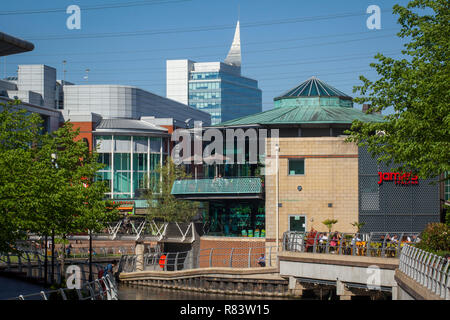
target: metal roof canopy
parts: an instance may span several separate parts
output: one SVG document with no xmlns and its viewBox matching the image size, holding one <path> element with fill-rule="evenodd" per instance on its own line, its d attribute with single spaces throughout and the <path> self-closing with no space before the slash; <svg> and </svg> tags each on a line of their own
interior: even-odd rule
<svg viewBox="0 0 450 320">
<path fill-rule="evenodd" d="M 337 97 L 348 100 L 352 100 L 352 98 L 341 91 L 331 86 L 317 78 L 313 76 L 299 85 L 289 90 L 283 94 L 279 96 L 274 98 L 274 101 L 287 98 L 308 97 Z"/>
<path fill-rule="evenodd" d="M 4 56 L 31 51 L 34 49 L 34 45 L 31 43 L 14 37 L 9 35 L 2 32 L 0 32 L 0 56 Z"/>
<path fill-rule="evenodd" d="M 95 129 L 94 134 L 103 134 L 108 132 L 119 133 L 147 133 L 164 134 L 162 135 L 168 134 L 168 129 L 163 127 L 158 126 L 154 124 L 149 123 L 145 121 L 132 119 L 102 119 Z"/>
<path fill-rule="evenodd" d="M 350 124 L 355 120 L 359 120 L 365 122 L 383 122 L 383 116 L 376 114 L 367 114 L 358 109 L 341 107 L 335 107 L 313 106 L 309 107 L 299 106 L 297 107 L 292 107 L 274 108 L 270 110 L 255 114 L 224 122 L 218 125 L 218 127 L 229 127 L 249 124 L 272 125 L 316 124 Z"/>
</svg>

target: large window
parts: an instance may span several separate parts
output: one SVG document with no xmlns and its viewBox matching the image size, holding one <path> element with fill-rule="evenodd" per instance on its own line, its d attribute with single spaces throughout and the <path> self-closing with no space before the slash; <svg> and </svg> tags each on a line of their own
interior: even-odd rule
<svg viewBox="0 0 450 320">
<path fill-rule="evenodd" d="M 291 175 L 304 175 L 305 171 L 304 159 L 289 159 L 288 162 L 289 162 L 288 167 L 288 174 Z"/>
<path fill-rule="evenodd" d="M 150 186 L 155 187 L 160 178 L 157 171 L 161 163 L 161 158 L 166 159 L 168 150 L 167 143 L 167 138 L 142 136 L 97 136 L 95 140 L 96 144 L 101 146 L 98 161 L 106 166 L 98 171 L 97 180 L 108 181 L 110 189 L 107 196 L 117 199 L 122 199 L 135 198 L 140 196 L 142 190 Z"/>
<path fill-rule="evenodd" d="M 303 215 L 289 215 L 289 231 L 305 232 L 306 230 L 306 217 Z"/>
<path fill-rule="evenodd" d="M 113 190 L 114 194 L 129 193 L 131 192 L 131 168 L 130 153 L 114 153 L 114 186 Z"/>
<path fill-rule="evenodd" d="M 215 236 L 240 237 L 265 237 L 265 215 L 264 202 L 260 201 L 255 201 L 249 202 L 241 201 L 239 202 L 210 202 L 209 209 L 205 212 L 203 217 L 206 231 L 206 235 Z"/>
</svg>

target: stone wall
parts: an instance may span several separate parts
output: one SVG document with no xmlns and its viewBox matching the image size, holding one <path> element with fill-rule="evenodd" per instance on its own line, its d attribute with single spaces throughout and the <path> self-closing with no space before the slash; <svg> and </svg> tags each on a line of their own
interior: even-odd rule
<svg viewBox="0 0 450 320">
<path fill-rule="evenodd" d="M 344 137 L 324 137 L 300 138 L 279 138 L 279 202 L 281 206 L 279 210 L 279 235 L 280 239 L 285 231 L 289 231 L 289 215 L 306 215 L 306 232 L 312 227 L 320 231 L 327 231 L 327 227 L 321 223 L 327 219 L 337 219 L 338 223 L 334 225 L 333 231 L 346 232 L 356 232 L 355 228 L 350 224 L 358 220 L 358 147 L 352 143 L 346 143 Z M 265 183 L 266 193 L 266 241 L 274 243 L 276 236 L 276 171 L 272 170 L 272 174 L 267 174 Z M 305 159 L 304 175 L 288 175 L 288 159 Z M 276 159 L 274 149 L 270 149 L 271 139 L 267 139 L 267 156 L 266 161 L 270 161 L 271 166 L 275 166 Z M 297 191 L 299 186 L 303 187 L 301 191 Z"/>
</svg>

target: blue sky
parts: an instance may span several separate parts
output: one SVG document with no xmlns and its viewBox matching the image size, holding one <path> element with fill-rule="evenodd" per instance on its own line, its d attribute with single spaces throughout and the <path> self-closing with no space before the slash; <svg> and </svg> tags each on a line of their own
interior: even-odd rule
<svg viewBox="0 0 450 320">
<path fill-rule="evenodd" d="M 361 74 L 373 79 L 377 76 L 369 65 L 376 53 L 380 52 L 393 57 L 399 57 L 403 42 L 395 35 L 399 29 L 396 17 L 390 12 L 395 3 L 405 5 L 407 0 L 348 0 L 342 1 L 320 0 L 313 1 L 293 0 L 173 0 L 125 0 L 104 1 L 96 0 L 62 0 L 52 1 L 19 0 L 2 3 L 2 12 L 13 12 L 21 14 L 0 15 L 0 31 L 34 42 L 35 51 L 8 57 L 0 59 L 0 77 L 16 75 L 17 64 L 37 63 L 50 65 L 58 69 L 58 79 L 63 78 L 62 61 L 67 60 L 66 80 L 79 84 L 84 83 L 85 70 L 90 68 L 89 83 L 132 85 L 165 96 L 165 59 L 189 59 L 200 62 L 224 60 L 231 44 L 239 10 L 241 25 L 241 41 L 243 60 L 242 75 L 258 80 L 263 93 L 263 111 L 273 107 L 273 98 L 314 75 L 353 97 L 352 87 L 360 83 L 357 77 Z M 381 30 L 369 30 L 366 26 L 366 8 L 370 5 L 378 5 L 381 9 Z M 68 14 L 64 10 L 73 3 L 81 7 L 81 30 L 68 30 L 66 25 Z M 56 12 L 22 14 L 25 10 L 62 9 Z M 94 6 L 110 6 L 116 3 L 130 5 L 117 8 L 90 9 Z"/>
</svg>

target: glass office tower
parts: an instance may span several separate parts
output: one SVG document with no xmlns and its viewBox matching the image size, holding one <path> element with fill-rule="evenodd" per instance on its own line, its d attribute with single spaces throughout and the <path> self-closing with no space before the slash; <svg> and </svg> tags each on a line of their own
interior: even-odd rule
<svg viewBox="0 0 450 320">
<path fill-rule="evenodd" d="M 192 107 L 207 112 L 211 115 L 211 123 L 216 124 L 248 115 L 261 112 L 261 102 L 262 98 L 261 93 L 257 86 L 257 81 L 239 76 L 219 71 L 217 72 L 191 72 L 189 77 L 188 94 L 188 104 Z"/>
<path fill-rule="evenodd" d="M 166 87 L 167 93 L 167 98 L 172 99 L 208 113 L 211 115 L 211 124 L 215 124 L 260 112 L 262 111 L 262 93 L 258 86 L 258 81 L 241 76 L 241 54 L 240 43 L 239 22 L 238 22 L 232 46 L 224 62 L 204 62 L 200 63 L 188 60 L 168 60 L 166 64 L 167 68 L 167 83 Z"/>
</svg>

